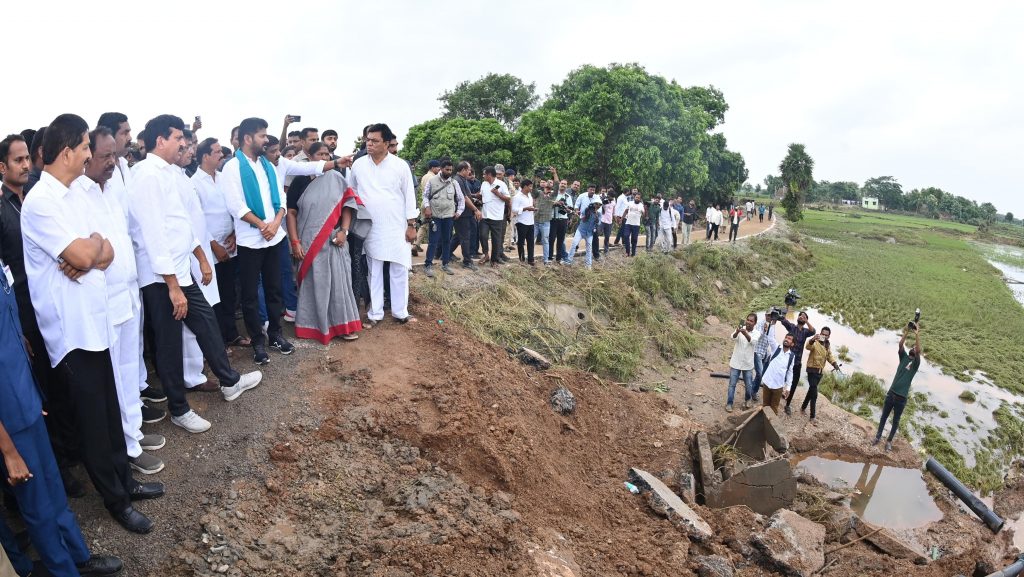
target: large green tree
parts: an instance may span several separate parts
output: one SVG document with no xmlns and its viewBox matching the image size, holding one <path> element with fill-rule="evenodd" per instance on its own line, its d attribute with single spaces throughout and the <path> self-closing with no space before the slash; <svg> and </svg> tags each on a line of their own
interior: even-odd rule
<svg viewBox="0 0 1024 577">
<path fill-rule="evenodd" d="M 484 166 L 499 163 L 522 170 L 526 165 L 528 155 L 524 151 L 521 138 L 515 133 L 507 130 L 495 119 L 472 120 L 460 119 L 435 119 L 411 127 L 406 135 L 400 155 L 404 158 L 414 163 L 417 175 L 426 171 L 429 160 L 448 158 L 457 163 L 462 160 L 470 161 L 479 175 Z"/>
<path fill-rule="evenodd" d="M 698 189 L 700 204 L 715 203 L 727 203 L 733 199 L 738 188 L 746 181 L 748 174 L 744 159 L 739 153 L 728 150 L 725 136 L 719 133 L 710 135 L 701 147 L 703 160 L 708 165 L 708 181 Z"/>
<path fill-rule="evenodd" d="M 881 176 L 868 179 L 864 184 L 862 188 L 864 197 L 877 197 L 886 210 L 899 210 L 903 209 L 903 190 L 901 185 L 896 179 L 891 176 Z"/>
<path fill-rule="evenodd" d="M 471 120 L 494 119 L 510 130 L 515 129 L 524 113 L 536 105 L 538 98 L 535 92 L 535 83 L 527 84 L 517 77 L 509 74 L 497 74 L 491 73 L 475 81 L 463 81 L 450 91 L 445 91 L 438 99 L 444 107 L 443 118 L 448 119 L 458 118 Z"/>
<path fill-rule="evenodd" d="M 720 103 L 712 88 L 703 93 L 689 92 L 674 82 L 650 73 L 637 64 L 613 64 L 607 67 L 584 66 L 571 72 L 563 82 L 552 87 L 550 96 L 539 108 L 524 114 L 519 131 L 538 164 L 557 166 L 561 172 L 603 185 L 636 186 L 646 194 L 653 192 L 694 192 L 707 183 L 710 174 L 704 156 L 709 127 L 716 126 L 716 116 L 724 113 L 724 98 Z"/>
<path fill-rule="evenodd" d="M 787 188 L 786 194 L 782 201 L 782 205 L 786 211 L 787 219 L 795 222 L 802 218 L 802 204 L 804 195 L 813 185 L 813 173 L 814 161 L 806 151 L 803 144 L 794 143 L 789 145 L 787 155 L 780 164 L 779 168 L 782 180 Z"/>
</svg>

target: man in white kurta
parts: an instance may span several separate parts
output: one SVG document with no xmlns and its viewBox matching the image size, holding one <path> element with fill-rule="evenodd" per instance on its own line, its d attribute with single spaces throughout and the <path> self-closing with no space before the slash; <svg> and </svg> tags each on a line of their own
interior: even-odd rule
<svg viewBox="0 0 1024 577">
<path fill-rule="evenodd" d="M 399 157 L 388 153 L 387 144 L 394 136 L 386 124 L 371 125 L 367 133 L 367 154 L 354 162 L 351 171 L 350 184 L 360 197 L 372 221 L 372 227 L 364 243 L 369 267 L 371 306 L 368 312 L 369 327 L 383 319 L 384 287 L 383 273 L 385 262 L 389 263 L 391 314 L 397 320 L 404 323 L 415 319 L 408 312 L 408 277 L 411 266 L 411 243 L 415 238 L 414 222 L 418 214 L 413 179 L 407 163 Z"/>
</svg>

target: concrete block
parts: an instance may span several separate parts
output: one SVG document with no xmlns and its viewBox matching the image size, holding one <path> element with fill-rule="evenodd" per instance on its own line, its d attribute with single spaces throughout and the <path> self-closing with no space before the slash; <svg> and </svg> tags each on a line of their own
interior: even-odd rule
<svg viewBox="0 0 1024 577">
<path fill-rule="evenodd" d="M 705 502 L 709 507 L 722 508 L 739 505 L 745 505 L 755 512 L 766 515 L 770 515 L 781 509 L 791 506 L 797 494 L 797 482 L 790 465 L 784 458 L 748 466 L 705 494 Z"/>
<path fill-rule="evenodd" d="M 767 558 L 773 566 L 782 572 L 793 577 L 810 577 L 824 566 L 824 542 L 826 530 L 822 525 L 813 522 L 787 509 L 781 509 L 771 517 L 768 527 L 764 532 L 752 535 L 751 541 Z"/>
<path fill-rule="evenodd" d="M 629 480 L 639 488 L 653 510 L 660 515 L 668 519 L 673 525 L 682 530 L 691 538 L 698 541 L 706 541 L 714 535 L 710 526 L 691 508 L 677 495 L 655 476 L 643 470 L 631 468 L 629 472 Z"/>
<path fill-rule="evenodd" d="M 705 495 L 715 484 L 715 479 L 716 473 L 714 465 L 713 457 L 708 439 L 707 433 L 702 431 L 697 433 L 695 437 L 695 443 L 697 455 L 697 459 L 701 484 L 700 489 Z"/>
<path fill-rule="evenodd" d="M 855 532 L 883 552 L 893 557 L 908 560 L 919 565 L 926 565 L 930 560 L 926 553 L 899 539 L 892 533 L 886 529 L 874 525 L 867 522 L 855 515 L 852 520 Z"/>
</svg>

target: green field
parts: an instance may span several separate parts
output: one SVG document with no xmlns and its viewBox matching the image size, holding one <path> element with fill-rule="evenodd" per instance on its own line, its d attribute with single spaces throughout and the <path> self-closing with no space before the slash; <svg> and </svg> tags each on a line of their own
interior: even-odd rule
<svg viewBox="0 0 1024 577">
<path fill-rule="evenodd" d="M 869 334 L 878 328 L 900 329 L 912 318 L 914 309 L 921 307 L 925 354 L 948 373 L 966 381 L 974 371 L 983 374 L 999 386 L 1024 393 L 1024 355 L 1020 354 L 1020 335 L 1024 333 L 1024 309 L 1014 299 L 998 271 L 987 262 L 981 252 L 968 242 L 976 227 L 958 223 L 862 211 L 804 211 L 805 219 L 794 226 L 798 232 L 826 242 L 805 242 L 813 255 L 815 266 L 796 275 L 792 281 L 802 295 L 801 306 L 811 306 L 838 317 L 859 332 Z"/>
</svg>

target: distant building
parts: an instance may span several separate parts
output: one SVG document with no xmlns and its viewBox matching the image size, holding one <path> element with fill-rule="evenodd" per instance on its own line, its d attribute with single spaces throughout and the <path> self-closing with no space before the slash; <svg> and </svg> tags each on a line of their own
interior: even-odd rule
<svg viewBox="0 0 1024 577">
<path fill-rule="evenodd" d="M 862 201 L 862 208 L 872 210 L 879 210 L 879 205 L 877 197 L 864 197 Z"/>
</svg>

